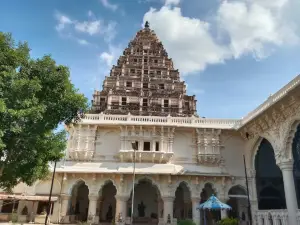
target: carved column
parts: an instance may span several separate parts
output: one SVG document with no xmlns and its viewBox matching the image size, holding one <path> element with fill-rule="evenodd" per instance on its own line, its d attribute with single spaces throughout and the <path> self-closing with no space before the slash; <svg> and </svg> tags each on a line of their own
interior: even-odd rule
<svg viewBox="0 0 300 225">
<path fill-rule="evenodd" d="M 0 200 L 0 213 L 2 211 L 3 201 L 4 200 Z"/>
<path fill-rule="evenodd" d="M 201 197 L 196 197 L 192 198 L 192 212 L 193 220 L 196 225 L 200 225 L 200 212 L 197 208 L 199 205 L 201 199 L 199 198 Z"/>
<path fill-rule="evenodd" d="M 76 146 L 77 150 L 81 150 L 80 149 L 81 145 L 80 147 L 81 142 L 80 144 L 81 140 L 80 127 L 81 129 L 81 127 L 80 124 L 76 131 L 77 139 L 77 148 Z"/>
<path fill-rule="evenodd" d="M 295 189 L 294 179 L 293 174 L 293 160 L 285 160 L 287 161 L 282 161 L 277 164 L 280 168 L 282 172 L 284 185 L 285 195 L 287 208 L 288 212 L 288 216 L 289 224 L 297 224 L 297 208 L 298 210 L 297 199 Z"/>
<path fill-rule="evenodd" d="M 161 131 L 160 142 L 160 147 L 161 151 L 165 151 L 164 146 L 164 136 L 163 127 Z"/>
<path fill-rule="evenodd" d="M 127 200 L 130 198 L 127 196 L 122 196 L 118 195 L 117 197 L 116 195 L 116 215 L 115 213 L 116 219 L 115 217 L 116 224 L 124 224 L 127 214 Z"/>
<path fill-rule="evenodd" d="M 96 215 L 97 203 L 99 197 L 96 195 L 89 195 L 89 200 L 88 217 L 88 221 L 92 222 L 93 223 L 97 223 L 95 222 L 100 220 L 99 219 Z"/>
<path fill-rule="evenodd" d="M 72 196 L 68 195 L 63 194 L 62 196 L 61 194 L 61 200 L 62 198 L 61 205 L 61 213 L 60 211 L 61 221 L 63 223 L 67 223 L 69 222 L 69 218 L 67 218 L 68 210 L 69 201 L 71 197 Z"/>
<path fill-rule="evenodd" d="M 227 211 L 225 210 L 221 210 L 221 219 L 227 218 L 228 216 Z M 224 196 L 220 196 L 219 199 L 221 202 L 225 203 L 229 200 Z"/>
<path fill-rule="evenodd" d="M 164 220 L 165 224 L 170 223 L 172 223 L 173 219 L 173 207 L 174 197 L 170 196 L 164 196 L 166 197 L 162 197 L 162 198 L 164 202 Z"/>
</svg>

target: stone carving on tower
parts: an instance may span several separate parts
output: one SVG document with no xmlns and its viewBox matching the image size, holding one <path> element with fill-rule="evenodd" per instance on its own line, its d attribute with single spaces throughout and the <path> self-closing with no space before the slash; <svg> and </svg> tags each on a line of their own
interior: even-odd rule
<svg viewBox="0 0 300 225">
<path fill-rule="evenodd" d="M 94 92 L 92 104 L 92 113 L 117 114 L 126 114 L 152 116 L 171 116 L 175 117 L 192 116 L 196 114 L 196 101 L 195 96 L 188 96 L 186 93 L 186 86 L 184 81 L 180 81 L 179 71 L 174 68 L 172 59 L 168 58 L 168 54 L 154 32 L 150 27 L 147 21 L 143 30 L 138 31 L 135 37 L 130 43 L 118 60 L 116 65 L 111 69 L 109 76 L 105 77 L 103 84 L 103 90 Z"/>
</svg>

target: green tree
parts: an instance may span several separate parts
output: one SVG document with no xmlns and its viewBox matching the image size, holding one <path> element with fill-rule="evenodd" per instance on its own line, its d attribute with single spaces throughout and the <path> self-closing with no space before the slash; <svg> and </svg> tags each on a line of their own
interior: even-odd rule
<svg viewBox="0 0 300 225">
<path fill-rule="evenodd" d="M 19 182 L 24 182 L 29 185 L 38 179 L 44 178 L 49 172 L 48 162 L 60 159 L 66 146 L 66 134 L 64 131 L 58 132 L 54 132 L 58 125 L 62 123 L 69 124 L 71 121 L 80 119 L 79 110 L 83 112 L 88 108 L 87 99 L 75 89 L 73 85 L 70 81 L 70 74 L 67 67 L 59 65 L 48 55 L 40 59 L 34 59 L 30 57 L 30 50 L 27 43 L 20 43 L 16 44 L 11 35 L 0 32 L 0 187 L 5 188 L 9 190 Z"/>
</svg>

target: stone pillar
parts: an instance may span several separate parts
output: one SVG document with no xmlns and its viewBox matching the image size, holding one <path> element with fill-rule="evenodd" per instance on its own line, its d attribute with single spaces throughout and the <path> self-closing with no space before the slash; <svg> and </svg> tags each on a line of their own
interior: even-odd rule
<svg viewBox="0 0 300 225">
<path fill-rule="evenodd" d="M 54 213 L 50 214 L 49 220 L 50 218 L 50 223 L 59 223 L 59 211 L 60 205 L 59 201 L 54 201 L 56 202 L 52 202 L 50 212 L 52 211 L 52 206 L 53 208 L 53 212 Z"/>
<path fill-rule="evenodd" d="M 226 210 L 222 210 L 220 211 L 221 215 L 221 219 L 224 219 L 228 217 L 227 211 Z M 223 197 L 219 198 L 220 201 L 224 203 L 225 203 L 229 200 L 228 199 L 224 197 L 222 198 Z"/>
<path fill-rule="evenodd" d="M 97 205 L 98 197 L 97 195 L 89 195 L 89 200 L 88 217 L 88 221 L 93 222 L 91 223 L 96 223 L 94 222 L 98 221 L 96 217 L 97 217 L 96 214 Z"/>
<path fill-rule="evenodd" d="M 0 200 L 0 212 L 2 212 L 3 200 Z"/>
<path fill-rule="evenodd" d="M 125 223 L 125 221 L 127 214 L 127 200 L 130 198 L 127 196 L 116 196 L 116 212 L 115 217 L 116 224 L 118 224 L 120 225 Z"/>
<path fill-rule="evenodd" d="M 69 223 L 69 218 L 67 217 L 68 211 L 69 201 L 71 197 L 70 195 L 61 195 L 61 208 L 60 217 L 61 223 Z"/>
<path fill-rule="evenodd" d="M 288 160 L 290 161 L 286 161 L 278 163 L 283 175 L 283 179 L 285 194 L 286 202 L 288 213 L 288 218 L 289 224 L 297 224 L 297 210 L 298 208 L 296 195 L 295 188 L 293 173 L 293 160 Z"/>
<path fill-rule="evenodd" d="M 192 212 L 193 220 L 196 225 L 200 225 L 200 212 L 197 208 L 199 205 L 201 199 L 199 198 L 201 197 L 196 197 L 192 198 Z"/>
<path fill-rule="evenodd" d="M 159 198 L 158 201 L 158 218 L 163 218 L 163 213 L 162 215 L 163 209 L 163 200 Z"/>
<path fill-rule="evenodd" d="M 165 224 L 170 223 L 172 223 L 173 219 L 173 207 L 174 197 L 170 196 L 166 196 L 162 198 L 164 202 L 164 220 Z"/>
</svg>

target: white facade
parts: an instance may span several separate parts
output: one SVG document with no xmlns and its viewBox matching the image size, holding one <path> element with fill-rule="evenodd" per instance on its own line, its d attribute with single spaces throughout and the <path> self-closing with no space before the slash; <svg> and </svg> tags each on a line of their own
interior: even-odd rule
<svg viewBox="0 0 300 225">
<path fill-rule="evenodd" d="M 130 223 L 134 164 L 136 176 L 134 180 L 135 184 L 133 218 L 134 224 L 175 224 L 178 220 L 191 219 L 198 225 L 203 223 L 205 215 L 209 224 L 213 224 L 215 218 L 230 216 L 238 217 L 243 225 L 249 221 L 247 194 L 243 156 L 245 156 L 253 224 L 266 225 L 277 224 L 300 225 L 297 199 L 299 187 L 296 182 L 300 173 L 294 161 L 298 162 L 298 140 L 300 145 L 300 130 L 299 126 L 300 116 L 300 76 L 297 77 L 241 120 L 210 119 L 193 116 L 189 117 L 153 116 L 95 114 L 88 114 L 79 122 L 66 127 L 69 133 L 68 145 L 65 159 L 57 164 L 53 189 L 51 222 L 71 223 L 88 220 L 94 223 L 110 224 L 114 221 L 121 224 Z M 51 184 L 51 176 L 29 187 L 21 183 L 14 188 L 12 196 L 2 192 L 0 220 L 9 220 L 12 208 L 18 209 L 19 221 L 34 221 L 41 224 L 45 218 L 43 212 L 47 202 Z M 233 211 L 229 213 L 200 213 L 195 207 L 209 198 L 213 193 L 222 201 L 232 205 Z M 16 199 L 15 204 L 8 204 L 9 199 Z M 132 143 L 136 143 L 137 151 L 133 150 Z"/>
</svg>

